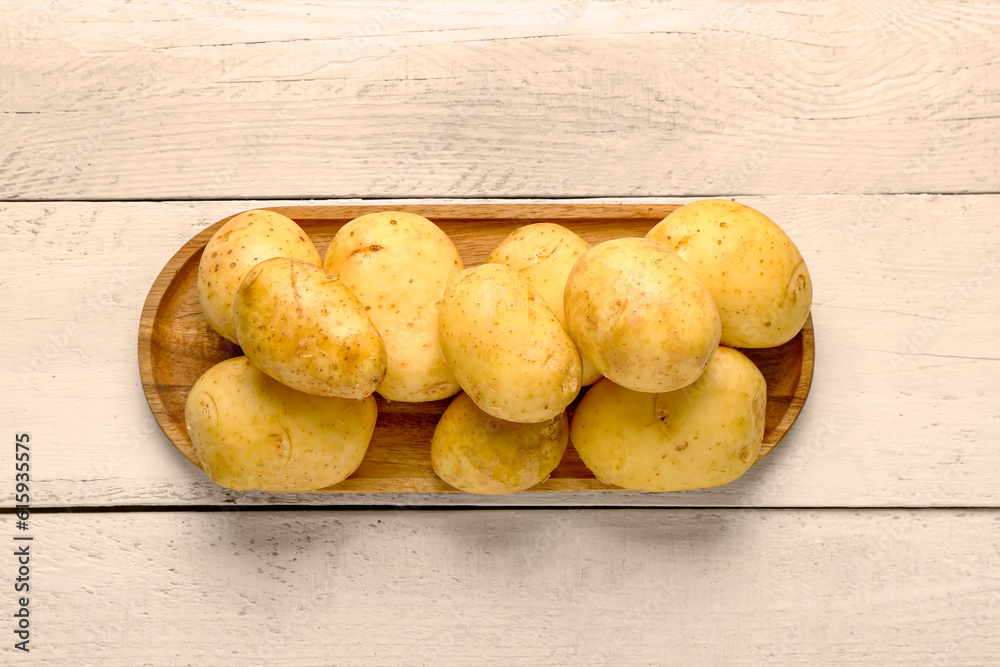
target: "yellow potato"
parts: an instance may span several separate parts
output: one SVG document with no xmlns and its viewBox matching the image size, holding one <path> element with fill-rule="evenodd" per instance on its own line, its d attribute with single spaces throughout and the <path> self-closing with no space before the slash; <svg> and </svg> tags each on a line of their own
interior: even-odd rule
<svg viewBox="0 0 1000 667">
<path fill-rule="evenodd" d="M 321 262 L 319 253 L 304 231 L 293 221 L 285 216 L 268 210 L 253 210 L 236 215 L 221 227 L 209 240 L 200 259 L 197 280 L 199 302 L 203 313 L 211 327 L 230 342 L 237 342 L 232 313 L 234 299 L 240 284 L 248 271 L 261 261 L 274 257 L 292 257 L 318 266 Z"/>
<path fill-rule="evenodd" d="M 324 267 L 339 278 L 359 299 L 385 343 L 388 362 L 387 374 L 378 391 L 387 400 L 413 402 L 432 401 L 450 397 L 459 391 L 459 386 L 440 353 L 438 329 L 438 310 L 443 293 L 450 279 L 463 269 L 462 261 L 452 241 L 432 222 L 416 214 L 389 211 L 364 215 L 349 222 L 340 229 L 327 250 Z"/>
<path fill-rule="evenodd" d="M 523 491 L 546 479 L 558 465 L 569 441 L 568 419 L 565 412 L 548 421 L 530 424 L 514 423 L 495 418 L 479 409 L 466 393 L 460 393 L 450 404 L 442 416 L 432 437 L 431 458 L 435 472 L 447 483 L 463 491 L 480 494 L 503 494 Z"/>
<path fill-rule="evenodd" d="M 202 375 L 193 387 L 186 401 L 185 416 L 188 434 L 204 470 L 212 480 L 230 489 L 294 492 L 314 490 L 338 483 L 351 474 L 362 461 L 374 429 L 377 413 L 376 401 L 370 396 L 361 400 L 314 396 L 291 389 L 262 373 L 245 357 L 237 357 L 217 364 Z"/>
<path fill-rule="evenodd" d="M 701 374 L 718 345 L 721 329 L 718 312 L 707 288 L 677 254 L 661 243 L 641 238 L 624 238 L 599 244 L 590 249 L 574 266 L 567 281 L 564 299 L 567 327 L 583 356 L 591 361 L 600 372 L 616 383 L 635 391 L 652 392 L 672 391 L 691 383 Z"/>
<path fill-rule="evenodd" d="M 512 268 L 528 281 L 543 298 L 563 325 L 566 325 L 563 303 L 563 297 L 566 280 L 575 263 L 590 247 L 586 241 L 565 227 L 552 223 L 536 223 L 519 228 L 510 234 L 490 255 L 488 262 L 503 264 Z M 583 356 L 582 385 L 587 386 L 597 381 L 602 374 Z"/>
<path fill-rule="evenodd" d="M 693 384 L 675 391 L 657 394 L 633 392 L 604 379 L 593 386 L 577 406 L 571 424 L 571 441 L 585 464 L 600 480 L 628 489 L 643 491 L 678 491 L 717 486 L 733 481 L 749 469 L 759 454 L 765 424 L 766 390 L 765 379 L 753 363 L 737 350 L 720 346 L 705 372 Z"/>
<path fill-rule="evenodd" d="M 322 268 L 297 260 L 286 258 L 272 258 L 252 267 L 235 295 L 234 314 L 238 341 L 244 352 L 260 370 L 290 387 L 311 394 L 359 399 L 374 393 L 385 376 L 387 364 L 384 344 L 361 304 L 346 286 Z"/>
<path fill-rule="evenodd" d="M 737 347 L 757 348 L 778 346 L 793 338 L 803 326 L 811 308 L 812 288 L 809 272 L 796 246 L 782 229 L 770 219 L 754 209 L 729 200 L 709 199 L 691 203 L 675 210 L 649 232 L 646 237 L 665 243 L 677 251 L 707 285 L 718 307 L 722 323 L 721 344 Z"/>
<path fill-rule="evenodd" d="M 481 409 L 494 417 L 520 423 L 533 423 L 546 421 L 560 414 L 579 392 L 581 375 L 580 354 L 555 315 L 529 283 L 510 268 L 499 264 L 485 264 L 462 272 L 446 289 L 439 313 L 439 330 L 442 354 L 462 388 Z"/>
</svg>

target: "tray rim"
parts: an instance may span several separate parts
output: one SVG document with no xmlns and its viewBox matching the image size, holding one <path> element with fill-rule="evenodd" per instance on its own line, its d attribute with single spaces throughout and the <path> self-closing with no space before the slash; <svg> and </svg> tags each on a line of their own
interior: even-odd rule
<svg viewBox="0 0 1000 667">
<path fill-rule="evenodd" d="M 433 220 L 466 219 L 473 220 L 506 220 L 513 222 L 528 219 L 537 220 L 652 219 L 664 217 L 682 204 L 610 204 L 544 203 L 469 203 L 458 204 L 398 205 L 358 204 L 287 205 L 258 207 L 245 210 L 270 210 L 297 220 L 349 220 L 367 213 L 393 210 L 418 213 Z M 176 251 L 157 274 L 143 303 L 138 330 L 138 366 L 143 391 L 154 419 L 176 449 L 200 469 L 200 463 L 177 445 L 177 439 L 187 439 L 187 432 L 182 432 L 166 417 L 167 407 L 158 390 L 153 369 L 153 329 L 164 297 L 179 269 L 201 251 L 213 234 L 230 219 L 246 211 L 238 211 L 213 223 L 193 236 Z M 754 466 L 781 441 L 798 418 L 811 388 L 814 366 L 815 344 L 811 312 L 799 334 L 802 338 L 802 363 L 797 384 L 786 411 L 762 446 Z M 382 494 L 387 493 L 462 494 L 458 489 L 431 490 L 414 488 L 382 489 L 352 488 L 350 477 L 337 485 L 302 493 L 351 493 Z M 573 480 L 588 483 L 580 488 L 531 488 L 527 493 L 550 492 L 562 493 L 629 492 L 625 489 L 594 480 Z M 510 215 L 498 216 L 490 209 L 501 209 Z"/>
</svg>

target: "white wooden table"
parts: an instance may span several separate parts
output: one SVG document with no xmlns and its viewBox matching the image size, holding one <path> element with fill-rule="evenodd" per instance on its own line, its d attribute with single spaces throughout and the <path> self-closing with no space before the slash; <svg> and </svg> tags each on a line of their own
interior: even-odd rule
<svg viewBox="0 0 1000 667">
<path fill-rule="evenodd" d="M 0 377 L 2 528 L 0 535 L 0 663 L 67 665 L 564 665 L 994 665 L 1000 657 L 1000 5 L 990 0 L 924 3 L 911 0 L 752 3 L 555 0 L 472 3 L 96 0 L 0 1 Z M 155 275 L 182 243 L 212 222 L 243 209 L 308 201 L 392 204 L 516 199 L 681 202 L 705 196 L 735 197 L 780 221 L 805 255 L 815 284 L 816 367 L 812 392 L 797 424 L 777 449 L 739 481 L 718 489 L 680 494 L 524 494 L 512 497 L 275 495 L 230 492 L 214 485 L 172 447 L 149 414 L 137 375 L 136 336 L 141 305 Z M 26 532 L 15 527 L 15 435 L 30 432 L 30 515 Z M 30 592 L 16 593 L 17 547 L 30 544 Z M 30 611 L 28 654 L 14 648 L 22 594 Z"/>
</svg>

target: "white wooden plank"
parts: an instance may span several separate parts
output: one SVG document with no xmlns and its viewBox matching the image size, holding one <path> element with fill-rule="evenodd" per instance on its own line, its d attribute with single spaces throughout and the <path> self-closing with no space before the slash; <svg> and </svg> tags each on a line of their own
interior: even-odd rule
<svg viewBox="0 0 1000 667">
<path fill-rule="evenodd" d="M 556 0 L 478 4 L 387 2 L 287 3 L 273 0 L 177 1 L 64 0 L 30 3 L 4 0 L 0 39 L 0 199 L 28 199 L 412 196 L 560 196 L 778 193 L 997 192 L 1000 160 L 1000 6 L 988 0 L 917 3 L 900 0 L 753 3 L 731 0 L 656 2 Z"/>
<path fill-rule="evenodd" d="M 223 491 L 183 458 L 159 431 L 146 406 L 138 376 L 135 341 L 142 302 L 159 269 L 188 238 L 219 218 L 269 202 L 115 203 L 0 203 L 0 297 L 5 315 L 0 322 L 0 410 L 8 432 L 28 430 L 36 444 L 34 502 L 46 506 L 160 504 L 329 504 L 593 504 L 751 506 L 1000 506 L 998 433 L 1000 429 L 997 376 L 1000 366 L 1000 291 L 997 287 L 1000 234 L 995 219 L 1000 196 L 971 196 L 849 196 L 744 198 L 782 224 L 797 242 L 811 269 L 815 287 L 816 368 L 813 389 L 799 420 L 778 448 L 739 481 L 719 489 L 679 494 L 531 494 L 485 499 L 467 495 L 280 496 Z M 11 469 L 13 446 L 0 448 L 0 469 Z"/>
<path fill-rule="evenodd" d="M 503 510 L 487 512 L 282 512 L 49 514 L 33 516 L 30 583 L 31 652 L 16 663 L 126 666 L 160 664 L 335 665 L 639 665 L 938 665 L 979 667 L 992 663 L 1000 649 L 997 627 L 1000 610 L 1000 516 L 997 512 L 913 511 L 676 510 L 550 511 Z M 3 599 L 4 615 L 15 613 L 13 593 Z M 8 577 L 15 567 L 9 556 L 1 569 Z M 13 654 L 10 632 L 2 652 Z"/>
</svg>

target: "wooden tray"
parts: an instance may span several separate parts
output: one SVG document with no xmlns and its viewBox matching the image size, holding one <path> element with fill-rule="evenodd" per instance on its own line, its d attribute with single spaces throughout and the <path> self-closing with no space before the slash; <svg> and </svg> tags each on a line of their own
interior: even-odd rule
<svg viewBox="0 0 1000 667">
<path fill-rule="evenodd" d="M 198 377 L 217 362 L 241 354 L 239 347 L 226 341 L 208 326 L 199 308 L 196 287 L 197 269 L 205 244 L 227 218 L 202 231 L 183 246 L 165 266 L 151 288 L 144 305 L 139 328 L 138 356 L 143 389 L 153 414 L 169 439 L 195 466 L 199 464 L 185 429 L 184 408 L 187 394 Z M 401 206 L 392 209 L 419 213 L 435 222 L 453 239 L 467 267 L 483 263 L 493 249 L 516 227 L 536 222 L 556 222 L 574 231 L 592 244 L 619 237 L 641 236 L 678 206 L 547 204 L 471 204 L 459 205 Z M 358 470 L 346 480 L 320 492 L 459 492 L 439 479 L 432 470 L 429 444 L 434 428 L 449 400 L 420 404 L 388 403 L 376 395 L 379 411 L 378 422 L 367 455 Z M 814 347 L 811 315 L 800 334 L 779 348 L 745 351 L 761 370 L 767 381 L 768 397 L 764 443 L 758 461 L 780 441 L 799 414 L 811 384 Z M 388 209 L 384 206 L 299 206 L 270 208 L 295 220 L 309 234 L 322 255 L 340 226 L 359 215 Z M 563 460 L 548 480 L 530 490 L 545 492 L 613 491 L 621 489 L 600 482 L 589 472 L 570 445 Z"/>
</svg>

